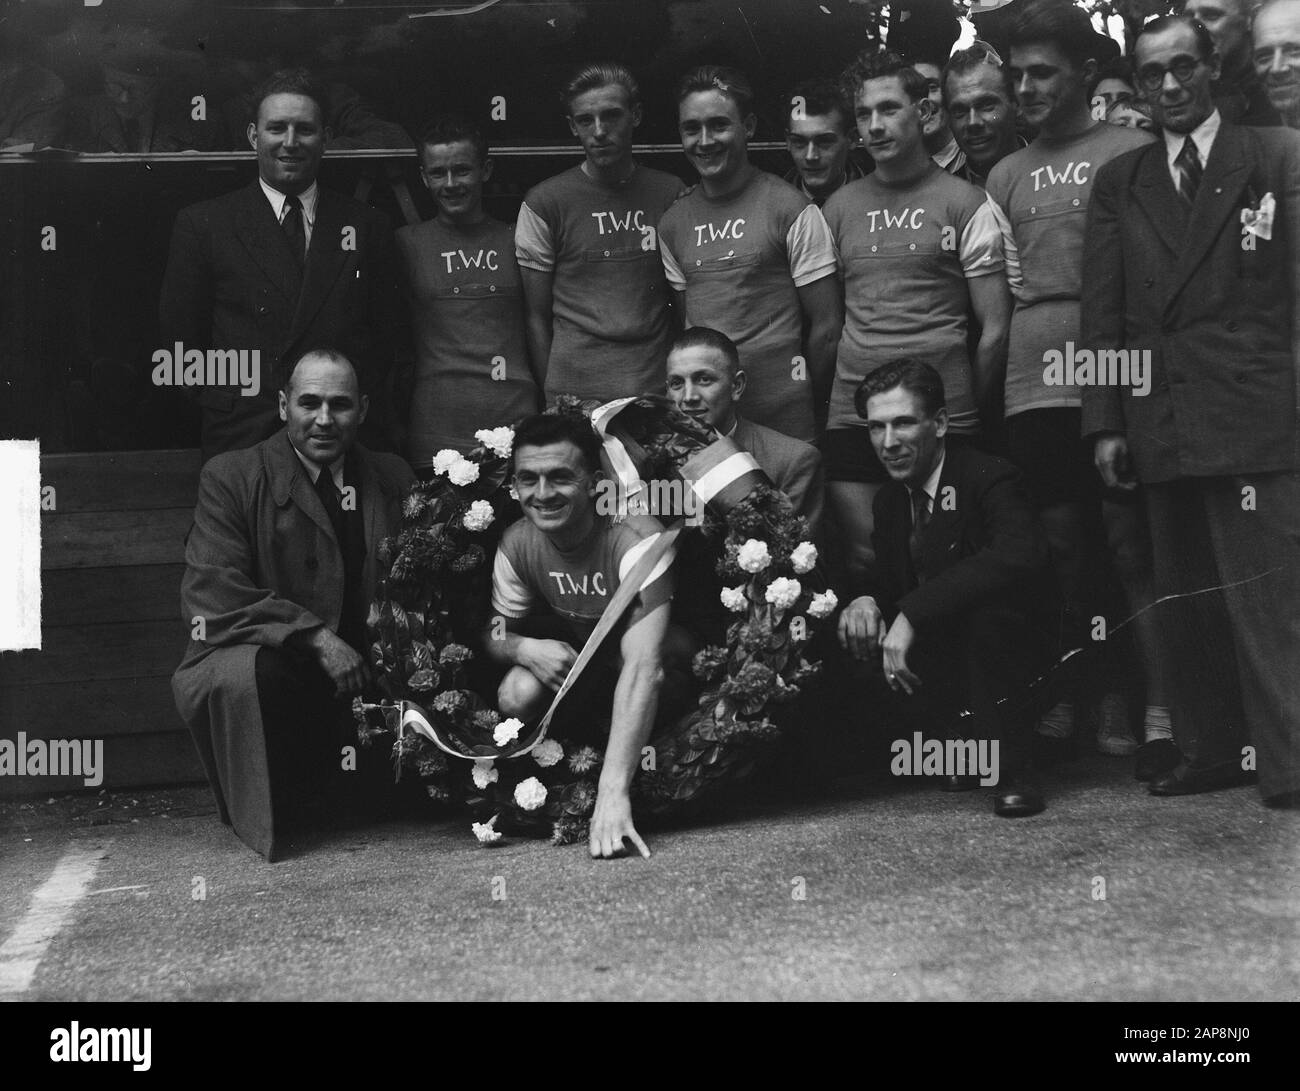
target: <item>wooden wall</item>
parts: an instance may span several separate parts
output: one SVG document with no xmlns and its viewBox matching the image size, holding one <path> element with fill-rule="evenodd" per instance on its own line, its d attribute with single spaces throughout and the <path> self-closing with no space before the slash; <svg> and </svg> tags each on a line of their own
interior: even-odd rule
<svg viewBox="0 0 1300 1091">
<path fill-rule="evenodd" d="M 42 515 L 42 651 L 0 653 L 0 737 L 14 739 L 21 730 L 29 738 L 103 738 L 103 788 L 116 789 L 199 781 L 204 778 L 191 739 L 175 712 L 169 676 L 181 659 L 188 639 L 188 626 L 181 618 L 179 596 L 185 537 L 193 515 L 200 461 L 197 450 L 45 455 L 42 459 L 42 486 L 54 486 L 54 509 Z M 0 798 L 84 788 L 80 778 L 0 776 Z"/>
</svg>

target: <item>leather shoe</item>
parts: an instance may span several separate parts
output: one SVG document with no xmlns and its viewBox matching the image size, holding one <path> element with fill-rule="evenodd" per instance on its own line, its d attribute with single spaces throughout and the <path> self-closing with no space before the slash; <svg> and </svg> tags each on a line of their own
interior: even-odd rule
<svg viewBox="0 0 1300 1091">
<path fill-rule="evenodd" d="M 1242 771 L 1237 763 L 1227 763 L 1204 769 L 1196 769 L 1186 764 L 1181 764 L 1171 772 L 1163 774 L 1151 781 L 1149 788 L 1150 794 L 1163 797 L 1190 795 L 1214 791 L 1251 784 L 1257 780 L 1255 771 Z"/>
<path fill-rule="evenodd" d="M 1134 776 L 1136 780 L 1146 782 L 1153 780 L 1162 774 L 1170 772 L 1178 766 L 1182 760 L 1182 756 L 1176 744 L 1169 738 L 1160 738 L 1143 743 L 1137 750 Z"/>
<path fill-rule="evenodd" d="M 1036 778 L 1026 775 L 1008 778 L 997 788 L 994 798 L 994 814 L 1003 817 L 1021 817 L 1030 816 L 1042 812 L 1045 808 L 1045 802 Z"/>
<path fill-rule="evenodd" d="M 940 790 L 947 792 L 959 792 L 977 789 L 980 785 L 980 779 L 978 775 L 970 774 L 961 775 L 953 774 L 940 777 L 939 782 Z"/>
</svg>

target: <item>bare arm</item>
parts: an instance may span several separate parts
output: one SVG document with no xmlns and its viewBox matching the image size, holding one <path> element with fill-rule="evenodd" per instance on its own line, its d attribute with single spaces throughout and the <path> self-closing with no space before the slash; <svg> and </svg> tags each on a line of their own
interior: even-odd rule
<svg viewBox="0 0 1300 1091">
<path fill-rule="evenodd" d="M 982 416 L 998 408 L 991 403 L 1004 378 L 1012 302 L 1005 275 L 1002 270 L 982 276 L 968 279 L 967 283 L 973 311 L 982 329 L 973 363 L 974 396 Z"/>
<path fill-rule="evenodd" d="M 631 839 L 643 856 L 649 857 L 649 850 L 632 825 L 629 791 L 643 748 L 650 735 L 657 709 L 659 692 L 664 676 L 661 651 L 668 625 L 670 605 L 665 602 L 628 627 L 621 641 L 622 668 L 615 688 L 610 736 L 599 782 L 597 800 L 591 823 L 589 845 L 592 856 L 610 857 L 622 853 L 624 837 Z"/>
<path fill-rule="evenodd" d="M 797 289 L 800 304 L 806 323 L 806 342 L 804 349 L 813 388 L 814 405 L 819 426 L 824 421 L 834 376 L 837 348 L 843 324 L 843 303 L 841 285 L 837 275 L 832 274 Z"/>
<path fill-rule="evenodd" d="M 535 379 L 540 390 L 544 387 L 553 337 L 553 295 L 554 273 L 540 271 L 520 266 L 525 304 L 526 340 Z"/>
</svg>

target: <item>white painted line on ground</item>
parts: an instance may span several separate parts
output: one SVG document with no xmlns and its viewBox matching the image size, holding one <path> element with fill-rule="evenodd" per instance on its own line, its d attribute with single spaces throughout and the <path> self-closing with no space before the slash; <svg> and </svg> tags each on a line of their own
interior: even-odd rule
<svg viewBox="0 0 1300 1091">
<path fill-rule="evenodd" d="M 107 856 L 111 840 L 92 843 L 75 844 L 66 851 L 47 880 L 33 895 L 26 912 L 13 932 L 0 947 L 0 996 L 23 992 L 29 987 L 50 943 L 72 918 L 77 904 L 86 894 L 101 860 Z"/>
<path fill-rule="evenodd" d="M 88 896 L 93 896 L 106 893 L 114 892 L 143 890 L 149 888 L 147 883 L 142 885 L 121 886 L 110 888 L 105 888 L 88 892 Z"/>
</svg>

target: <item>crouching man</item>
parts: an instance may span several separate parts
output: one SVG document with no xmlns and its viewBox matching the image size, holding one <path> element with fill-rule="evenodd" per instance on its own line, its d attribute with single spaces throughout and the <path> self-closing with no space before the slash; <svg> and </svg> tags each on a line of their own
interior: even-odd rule
<svg viewBox="0 0 1300 1091">
<path fill-rule="evenodd" d="M 375 587 L 378 544 L 399 525 L 400 505 L 415 476 L 397 456 L 371 452 L 355 442 L 368 405 L 350 361 L 331 349 L 308 350 L 292 368 L 278 396 L 282 429 L 254 447 L 218 454 L 203 467 L 181 591 L 183 615 L 194 636 L 172 683 L 178 710 L 191 731 L 216 797 L 220 816 L 244 842 L 273 862 L 283 847 L 285 833 L 315 811 L 331 809 L 350 785 L 356 739 L 347 698 L 360 693 L 369 676 L 364 654 L 366 613 Z"/>
<path fill-rule="evenodd" d="M 838 621 L 839 641 L 856 660 L 882 653 L 886 682 L 900 696 L 903 719 L 924 732 L 943 728 L 949 737 L 974 738 L 999 755 L 994 813 L 1006 817 L 1035 814 L 1044 808 L 1042 794 L 1030 772 L 1028 746 L 1035 717 L 1027 685 L 1050 663 L 1050 647 L 1040 617 L 1049 616 L 1053 598 L 1047 545 L 1013 465 L 964 445 L 947 445 L 948 419 L 941 376 L 928 364 L 898 359 L 869 373 L 858 387 L 855 400 L 879 459 L 891 479 L 875 497 L 873 542 L 878 563 L 877 585 L 849 602 Z M 941 786 L 951 791 L 976 787 L 980 780 L 968 771 L 944 769 Z"/>
<path fill-rule="evenodd" d="M 619 586 L 664 531 L 651 516 L 634 514 L 617 523 L 598 509 L 601 443 L 585 418 L 560 414 L 531 416 L 514 429 L 514 484 L 525 517 L 507 529 L 495 558 L 492 589 L 493 620 L 484 639 L 489 657 L 509 669 L 497 690 L 500 714 L 534 722 L 543 716 Z M 570 742 L 602 743 L 602 713 L 610 710 L 610 724 L 588 844 L 593 857 L 612 857 L 624 853 L 626 838 L 646 857 L 650 852 L 633 826 L 629 789 L 662 702 L 666 660 L 671 668 L 685 657 L 683 638 L 669 627 L 673 551 L 668 549 L 642 581 L 638 594 L 562 703 L 552 729 Z"/>
</svg>

